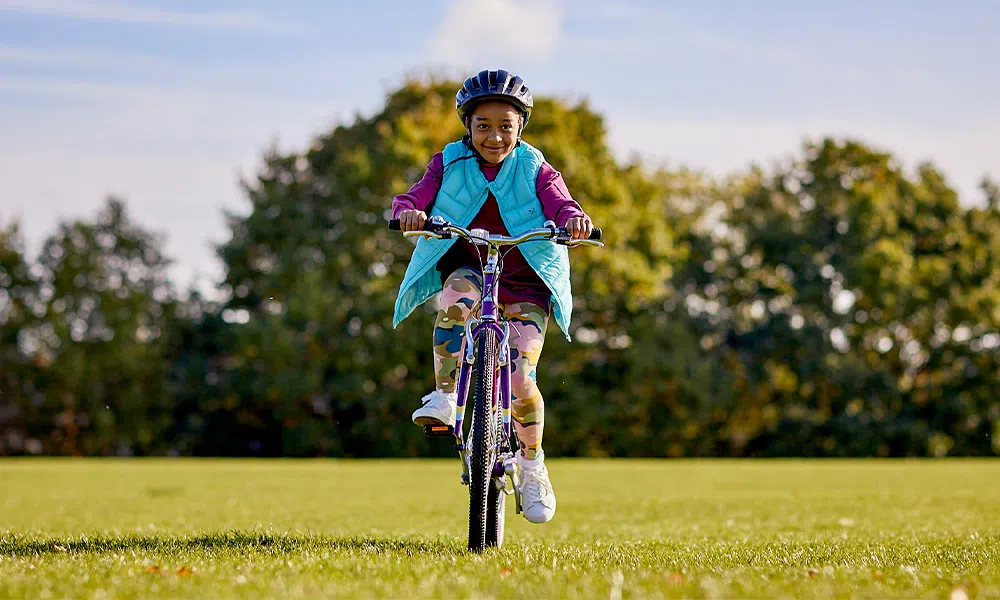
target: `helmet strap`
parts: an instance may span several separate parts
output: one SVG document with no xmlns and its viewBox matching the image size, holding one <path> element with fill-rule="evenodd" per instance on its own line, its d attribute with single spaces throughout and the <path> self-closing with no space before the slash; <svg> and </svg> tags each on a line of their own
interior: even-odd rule
<svg viewBox="0 0 1000 600">
<path fill-rule="evenodd" d="M 463 136 L 462 141 L 465 146 L 470 149 L 477 160 L 477 162 L 483 163 L 487 162 L 483 156 L 477 150 L 471 140 L 471 134 L 467 134 Z"/>
</svg>

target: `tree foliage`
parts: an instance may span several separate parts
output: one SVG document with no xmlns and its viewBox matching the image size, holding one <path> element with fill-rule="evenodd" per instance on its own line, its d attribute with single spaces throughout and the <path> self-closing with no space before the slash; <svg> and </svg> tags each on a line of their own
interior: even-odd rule
<svg viewBox="0 0 1000 600">
<path fill-rule="evenodd" d="M 15 250 L 4 255 L 4 267 L 13 284 L 7 294 L 13 298 L 11 315 L 18 334 L 4 335 L 4 353 L 15 358 L 4 362 L 3 376 L 8 402 L 19 426 L 7 439 L 8 449 L 67 454 L 120 454 L 164 452 L 167 448 L 165 434 L 171 421 L 171 400 L 165 384 L 169 365 L 163 350 L 163 341 L 168 334 L 173 298 L 166 277 L 167 259 L 162 255 L 160 239 L 130 221 L 122 201 L 111 198 L 93 222 L 77 221 L 62 224 L 44 243 L 40 255 L 29 269 Z"/>
<path fill-rule="evenodd" d="M 923 164 L 908 174 L 891 155 L 847 138 L 805 142 L 798 155 L 767 171 L 758 166 L 720 181 L 689 170 L 656 169 L 615 160 L 607 144 L 605 121 L 586 104 L 539 97 L 524 139 L 540 148 L 605 234 L 605 249 L 573 249 L 573 343 L 551 327 L 537 377 L 546 399 L 545 450 L 556 456 L 899 456 L 1000 454 L 1000 351 L 1000 193 L 992 181 L 983 181 L 984 203 L 964 204 L 933 165 Z M 94 222 L 65 223 L 31 262 L 14 225 L 0 231 L 0 425 L 0 452 L 376 456 L 451 455 L 450 445 L 429 443 L 408 420 L 417 400 L 433 386 L 431 336 L 433 301 L 393 330 L 391 309 L 413 245 L 384 226 L 391 200 L 420 177 L 432 154 L 463 134 L 452 104 L 457 82 L 410 80 L 387 96 L 384 109 L 319 135 L 299 153 L 268 152 L 255 176 L 244 183 L 247 211 L 227 215 L 231 236 L 217 251 L 226 268 L 220 303 L 194 293 L 179 302 L 167 283 L 158 238 L 128 220 L 122 202 L 112 199 Z"/>
</svg>

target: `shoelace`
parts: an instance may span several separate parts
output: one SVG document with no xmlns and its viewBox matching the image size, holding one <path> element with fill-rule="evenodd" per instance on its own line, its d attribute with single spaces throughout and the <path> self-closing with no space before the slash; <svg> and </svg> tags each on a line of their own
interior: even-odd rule
<svg viewBox="0 0 1000 600">
<path fill-rule="evenodd" d="M 541 485 L 537 478 L 532 477 L 528 479 L 525 491 L 525 496 L 540 497 L 542 494 Z"/>
<path fill-rule="evenodd" d="M 546 486 L 543 486 L 539 472 L 535 470 L 526 470 L 522 473 L 524 480 L 523 488 L 526 496 L 530 492 L 534 493 L 535 496 L 541 499 Z"/>
<path fill-rule="evenodd" d="M 423 405 L 425 405 L 435 400 L 435 399 L 447 401 L 447 397 L 436 395 L 432 393 L 425 396 L 421 399 Z"/>
</svg>

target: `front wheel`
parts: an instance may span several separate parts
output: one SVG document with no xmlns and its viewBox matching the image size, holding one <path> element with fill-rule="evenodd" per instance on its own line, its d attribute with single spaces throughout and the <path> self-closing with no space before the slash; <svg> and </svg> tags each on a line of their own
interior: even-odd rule
<svg viewBox="0 0 1000 600">
<path fill-rule="evenodd" d="M 495 500 L 491 502 L 491 493 L 504 493 L 496 489 L 492 477 L 496 456 L 496 419 L 493 403 L 496 382 L 498 341 L 495 330 L 488 326 L 482 328 L 477 339 L 473 390 L 472 425 L 468 442 L 470 454 L 470 478 L 469 484 L 470 496 L 468 549 L 478 553 L 486 548 L 489 524 L 489 514 L 494 512 L 494 524 L 496 519 Z"/>
<path fill-rule="evenodd" d="M 495 481 L 490 484 L 488 496 L 487 509 L 486 540 L 486 546 L 500 548 L 503 543 L 505 527 L 505 503 L 507 494 L 503 490 L 497 487 L 499 482 Z M 499 483 L 504 483 L 504 479 L 500 479 Z"/>
</svg>

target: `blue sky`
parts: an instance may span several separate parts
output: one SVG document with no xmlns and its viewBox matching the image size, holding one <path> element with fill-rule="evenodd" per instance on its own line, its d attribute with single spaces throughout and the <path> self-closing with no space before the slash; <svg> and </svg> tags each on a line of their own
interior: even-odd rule
<svg viewBox="0 0 1000 600">
<path fill-rule="evenodd" d="M 122 195 L 141 224 L 166 234 L 176 282 L 182 289 L 196 277 L 204 287 L 222 273 L 209 244 L 225 240 L 223 209 L 246 210 L 237 177 L 254 173 L 262 151 L 274 144 L 284 151 L 302 150 L 315 136 L 358 113 L 371 114 L 407 73 L 438 72 L 460 76 L 484 68 L 507 68 L 523 76 L 536 93 L 588 99 L 606 117 L 612 148 L 622 158 L 638 153 L 651 163 L 685 165 L 722 174 L 796 155 L 805 137 L 851 135 L 896 153 L 909 169 L 922 160 L 934 161 L 969 204 L 982 202 L 976 185 L 986 173 L 1000 180 L 1000 4 L 991 1 L 955 0 L 951 3 L 909 0 L 818 2 L 718 0 L 713 2 L 554 0 L 371 1 L 360 3 L 318 1 L 205 1 L 0 0 L 0 223 L 19 218 L 33 251 L 61 219 L 92 215 L 109 193 Z"/>
</svg>

